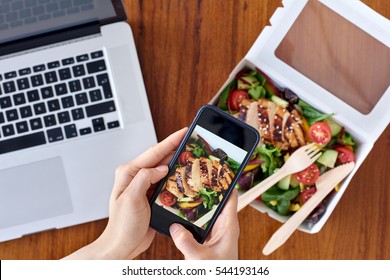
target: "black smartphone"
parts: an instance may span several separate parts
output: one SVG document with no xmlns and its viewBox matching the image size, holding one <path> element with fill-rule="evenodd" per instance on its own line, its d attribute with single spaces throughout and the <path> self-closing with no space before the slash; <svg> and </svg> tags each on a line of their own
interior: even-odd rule
<svg viewBox="0 0 390 280">
<path fill-rule="evenodd" d="M 180 223 L 188 229 L 199 243 L 203 243 L 211 229 L 242 172 L 258 143 L 260 138 L 258 131 L 214 106 L 206 105 L 199 110 L 193 122 L 190 126 L 177 151 L 169 164 L 169 173 L 159 184 L 150 201 L 151 205 L 151 227 L 160 232 L 169 236 L 169 227 L 174 223 Z"/>
</svg>

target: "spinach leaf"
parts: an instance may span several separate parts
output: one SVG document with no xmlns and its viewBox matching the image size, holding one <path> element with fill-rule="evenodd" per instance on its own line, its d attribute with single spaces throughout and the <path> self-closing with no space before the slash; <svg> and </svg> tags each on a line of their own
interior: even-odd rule
<svg viewBox="0 0 390 280">
<path fill-rule="evenodd" d="M 298 105 L 302 110 L 302 113 L 310 125 L 311 125 L 316 122 L 321 121 L 329 117 L 335 115 L 333 114 L 325 114 L 321 113 L 305 102 L 301 100 L 299 100 Z"/>
<path fill-rule="evenodd" d="M 215 203 L 215 199 L 217 196 L 218 195 L 216 191 L 210 191 L 206 189 L 203 189 L 199 191 L 201 197 L 204 201 L 203 200 L 203 205 L 205 209 L 211 210 Z"/>
<path fill-rule="evenodd" d="M 236 81 L 234 79 L 233 81 L 226 86 L 226 87 L 221 93 L 217 103 L 217 107 L 223 110 L 228 110 L 227 102 L 228 100 L 229 94 L 231 90 L 231 89 L 236 83 Z"/>
<path fill-rule="evenodd" d="M 291 188 L 287 190 L 282 190 L 275 185 L 262 194 L 262 200 L 265 201 L 270 201 L 274 200 L 278 201 L 283 200 L 287 200 L 289 201 L 296 197 L 300 192 L 300 188 L 299 187 L 293 188 Z"/>
</svg>

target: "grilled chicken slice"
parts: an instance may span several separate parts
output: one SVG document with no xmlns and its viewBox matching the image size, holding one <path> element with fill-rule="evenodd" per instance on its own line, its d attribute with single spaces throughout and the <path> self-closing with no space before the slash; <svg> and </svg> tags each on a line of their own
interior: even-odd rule
<svg viewBox="0 0 390 280">
<path fill-rule="evenodd" d="M 270 100 L 264 99 L 259 99 L 257 102 L 249 99 L 244 99 L 240 105 L 240 111 L 239 118 L 255 128 L 259 131 L 261 138 L 261 142 L 267 144 L 271 144 L 281 150 L 287 150 L 291 148 L 296 148 L 306 144 L 302 126 L 302 119 L 298 112 L 295 109 L 290 112 L 285 108 L 276 104 Z"/>
<path fill-rule="evenodd" d="M 186 167 L 178 167 L 175 172 L 174 175 L 170 176 L 167 181 L 166 189 L 173 194 L 178 198 L 183 198 L 184 195 L 188 197 L 195 197 L 199 194 L 197 193 L 192 191 L 189 187 L 185 178 Z"/>
</svg>

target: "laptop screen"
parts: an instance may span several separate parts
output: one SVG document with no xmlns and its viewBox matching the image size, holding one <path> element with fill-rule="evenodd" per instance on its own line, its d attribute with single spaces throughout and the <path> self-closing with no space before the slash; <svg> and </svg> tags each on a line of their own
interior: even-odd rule
<svg viewBox="0 0 390 280">
<path fill-rule="evenodd" d="M 120 16 L 117 11 L 119 1 L 95 0 L 4 0 L 0 0 L 0 44 L 22 39 L 62 29 L 98 21 L 103 22 L 112 21 Z"/>
</svg>

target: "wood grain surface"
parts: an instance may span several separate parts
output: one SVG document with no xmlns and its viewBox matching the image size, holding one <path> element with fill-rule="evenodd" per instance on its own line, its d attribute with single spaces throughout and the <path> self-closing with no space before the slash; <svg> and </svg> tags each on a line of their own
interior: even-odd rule
<svg viewBox="0 0 390 280">
<path fill-rule="evenodd" d="M 281 6 L 281 1 L 268 0 L 124 0 L 129 23 L 132 28 L 158 138 L 160 141 L 173 132 L 189 124 L 198 108 L 209 101 L 221 87 L 234 67 L 246 54 L 263 28 L 269 24 L 269 19 L 277 7 Z M 269 256 L 262 255 L 261 250 L 280 223 L 248 206 L 239 213 L 240 226 L 239 259 L 390 259 L 390 178 L 388 168 L 390 164 L 390 128 L 388 127 L 381 136 L 349 185 L 341 200 L 325 225 L 319 233 L 313 235 L 296 231 L 285 245 Z M 91 242 L 98 237 L 105 227 L 107 219 L 58 230 L 54 230 L 30 235 L 16 240 L 0 243 L 0 259 L 58 259 Z M 137 259 L 182 259 L 183 257 L 169 238 L 158 234 L 150 248 Z M 384 16 L 390 19 L 390 0 L 364 0 L 365 3 Z"/>
</svg>

